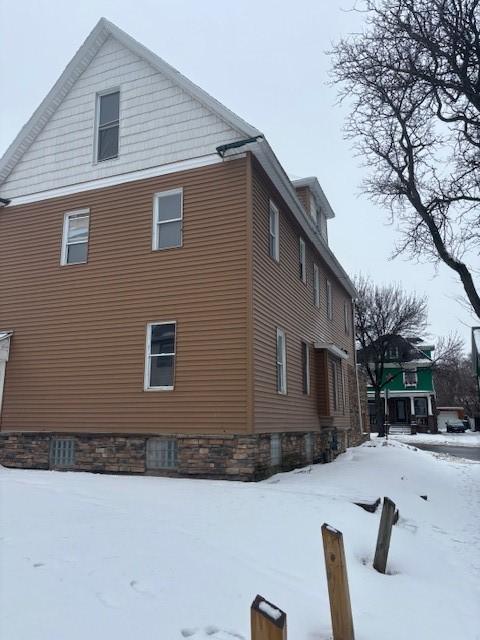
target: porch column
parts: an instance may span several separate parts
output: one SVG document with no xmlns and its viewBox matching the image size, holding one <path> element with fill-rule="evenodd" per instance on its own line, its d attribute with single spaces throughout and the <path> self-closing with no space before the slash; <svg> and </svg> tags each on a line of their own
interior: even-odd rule
<svg viewBox="0 0 480 640">
<path fill-rule="evenodd" d="M 414 398 L 412 394 L 410 397 L 410 407 L 411 419 L 413 419 L 415 415 L 415 413 Z"/>
</svg>

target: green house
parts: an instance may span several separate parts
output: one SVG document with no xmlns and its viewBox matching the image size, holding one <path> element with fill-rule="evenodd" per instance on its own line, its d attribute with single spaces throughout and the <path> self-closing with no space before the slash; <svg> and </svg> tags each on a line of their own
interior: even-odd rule
<svg viewBox="0 0 480 640">
<path fill-rule="evenodd" d="M 432 365 L 434 346 L 417 342 L 413 347 L 415 353 L 406 361 L 402 361 L 403 357 L 398 345 L 392 346 L 387 351 L 382 382 L 383 386 L 381 394 L 384 400 L 386 420 L 390 425 L 391 431 L 398 431 L 400 426 L 404 429 L 410 428 L 413 423 L 419 431 L 437 432 L 436 406 L 435 391 L 433 381 Z M 375 413 L 374 390 L 369 385 L 368 390 L 369 411 L 371 428 L 375 428 Z"/>
</svg>

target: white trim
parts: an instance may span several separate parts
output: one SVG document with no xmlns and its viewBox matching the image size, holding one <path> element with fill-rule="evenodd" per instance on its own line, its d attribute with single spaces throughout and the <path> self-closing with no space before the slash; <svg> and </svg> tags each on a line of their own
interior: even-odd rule
<svg viewBox="0 0 480 640">
<path fill-rule="evenodd" d="M 279 215 L 279 209 L 271 199 L 269 201 L 269 256 L 277 262 L 280 260 L 279 247 L 280 226 Z M 274 242 L 273 255 L 271 254 L 271 250 L 270 243 L 272 237 Z M 272 215 L 273 213 L 274 227 L 275 225 L 274 233 L 272 233 Z"/>
<path fill-rule="evenodd" d="M 307 281 L 306 262 L 306 246 L 305 241 L 301 235 L 299 238 L 299 265 L 301 273 L 300 274 L 300 279 L 305 285 Z"/>
<path fill-rule="evenodd" d="M 327 351 L 336 357 L 342 359 L 348 359 L 348 353 L 333 343 L 321 342 L 314 342 L 314 348 L 320 350 L 325 350 Z"/>
<path fill-rule="evenodd" d="M 277 393 L 281 395 L 287 395 L 287 371 L 286 348 L 286 335 L 284 330 L 278 327 L 277 326 L 276 333 L 276 344 L 275 353 L 276 357 L 275 360 L 276 364 L 275 371 L 275 376 Z M 282 384 L 279 389 L 278 382 L 278 369 L 279 365 L 281 366 L 283 371 Z M 282 339 L 282 345 L 281 360 L 278 359 L 278 340 L 281 335 Z"/>
<path fill-rule="evenodd" d="M 32 203 L 44 200 L 117 185 L 187 170 L 221 163 L 225 161 L 216 154 L 208 155 L 167 164 L 136 171 L 71 185 L 24 196 L 12 199 L 9 207 Z M 244 157 L 245 153 L 235 157 Z"/>
<path fill-rule="evenodd" d="M 153 218 L 152 241 L 152 251 L 162 251 L 170 249 L 181 248 L 183 245 L 183 208 L 184 204 L 183 193 L 183 189 L 181 187 L 154 193 L 153 198 Z M 161 198 L 176 194 L 180 194 L 180 217 L 159 221 L 158 218 L 158 203 Z M 159 235 L 159 225 L 168 223 L 169 222 L 180 222 L 180 244 L 167 247 L 158 247 Z"/>
<path fill-rule="evenodd" d="M 177 324 L 176 320 L 171 320 L 169 321 L 160 321 L 147 323 L 145 356 L 144 379 L 144 391 L 169 391 L 174 390 L 175 383 L 176 363 L 176 354 Z M 165 325 L 168 324 L 175 324 L 174 352 L 171 354 L 161 354 L 164 355 L 173 355 L 174 360 L 173 369 L 173 385 L 153 387 L 149 385 L 151 369 L 151 332 L 153 326 Z"/>
<path fill-rule="evenodd" d="M 344 323 L 345 335 L 350 335 L 350 324 L 349 320 L 350 316 L 349 311 L 349 301 L 345 300 L 344 303 Z"/>
<path fill-rule="evenodd" d="M 313 265 L 313 285 L 314 301 L 314 305 L 318 308 L 320 308 L 320 273 L 318 265 L 315 262 Z"/>
<path fill-rule="evenodd" d="M 418 377 L 417 370 L 415 369 L 410 369 L 406 371 L 403 371 L 403 384 L 406 390 L 407 389 L 416 389 L 418 382 Z M 411 384 L 407 384 L 406 381 L 406 373 L 410 373 L 408 374 L 414 373 L 415 375 L 415 382 Z"/>
<path fill-rule="evenodd" d="M 61 257 L 60 264 L 63 266 L 70 266 L 82 264 L 86 264 L 88 261 L 89 233 L 90 223 L 90 208 L 84 208 L 64 213 L 61 252 Z M 68 242 L 69 222 L 72 217 L 87 217 L 88 224 L 87 225 L 87 237 L 86 241 Z M 67 249 L 69 245 L 76 244 L 85 244 L 87 245 L 87 253 L 84 261 L 76 262 L 67 262 Z"/>
</svg>

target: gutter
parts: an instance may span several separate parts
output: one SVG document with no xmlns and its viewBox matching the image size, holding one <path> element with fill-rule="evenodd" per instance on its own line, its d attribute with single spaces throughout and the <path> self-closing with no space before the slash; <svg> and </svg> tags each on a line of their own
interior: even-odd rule
<svg viewBox="0 0 480 640">
<path fill-rule="evenodd" d="M 9 205 L 11 201 L 10 199 L 0 198 L 0 207 L 4 207 Z"/>
</svg>

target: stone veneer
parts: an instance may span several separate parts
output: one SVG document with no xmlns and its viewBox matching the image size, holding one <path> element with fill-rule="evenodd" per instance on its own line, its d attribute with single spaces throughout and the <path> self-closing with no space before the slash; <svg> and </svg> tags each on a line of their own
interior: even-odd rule
<svg viewBox="0 0 480 640">
<path fill-rule="evenodd" d="M 284 471 L 307 465 L 313 462 L 330 462 L 348 445 L 346 433 L 330 428 L 312 433 L 312 458 L 308 459 L 306 445 L 307 432 L 299 433 L 293 432 L 281 433 L 282 463 L 276 467 L 271 465 L 271 434 L 239 435 L 132 435 L 102 434 L 20 433 L 6 432 L 0 434 L 0 465 L 17 468 L 46 469 L 53 468 L 49 457 L 52 437 L 73 439 L 75 443 L 75 463 L 68 470 L 110 473 L 123 473 L 242 480 L 259 480 L 279 471 Z M 152 470 L 146 468 L 146 441 L 151 438 L 175 438 L 177 443 L 177 465 L 175 469 L 160 469 Z"/>
</svg>

